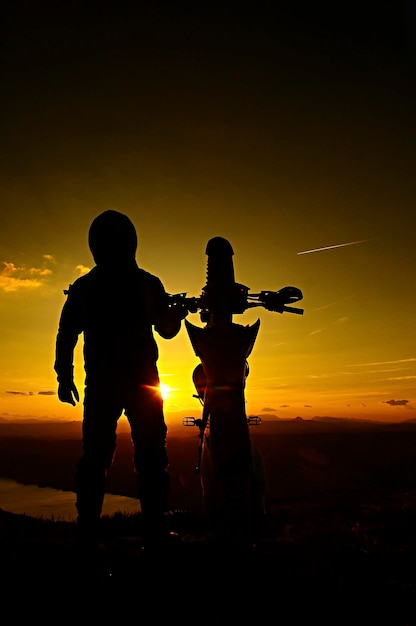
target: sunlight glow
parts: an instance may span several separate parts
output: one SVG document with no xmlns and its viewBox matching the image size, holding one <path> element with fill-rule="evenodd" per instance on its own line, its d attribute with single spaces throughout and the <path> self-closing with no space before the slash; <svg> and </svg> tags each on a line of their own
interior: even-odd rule
<svg viewBox="0 0 416 626">
<path fill-rule="evenodd" d="M 169 386 L 164 383 L 160 383 L 160 388 L 163 400 L 167 400 L 172 390 L 170 386 Z"/>
</svg>

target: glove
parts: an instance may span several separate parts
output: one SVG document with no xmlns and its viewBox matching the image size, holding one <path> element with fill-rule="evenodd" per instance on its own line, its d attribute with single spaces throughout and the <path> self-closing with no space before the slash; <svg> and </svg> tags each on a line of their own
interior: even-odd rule
<svg viewBox="0 0 416 626">
<path fill-rule="evenodd" d="M 184 304 L 180 303 L 176 303 L 172 306 L 171 306 L 170 310 L 174 312 L 180 320 L 182 320 L 186 318 L 189 313 L 189 308 Z"/>
<path fill-rule="evenodd" d="M 79 402 L 79 394 L 76 386 L 73 380 L 66 382 L 59 382 L 58 389 L 58 397 L 61 402 L 68 403 L 74 406 L 76 405 L 76 401 Z"/>
</svg>

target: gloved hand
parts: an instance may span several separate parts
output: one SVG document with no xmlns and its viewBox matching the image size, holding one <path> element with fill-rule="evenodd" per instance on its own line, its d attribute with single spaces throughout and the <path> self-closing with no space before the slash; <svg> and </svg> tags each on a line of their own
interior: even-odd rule
<svg viewBox="0 0 416 626">
<path fill-rule="evenodd" d="M 76 386 L 73 380 L 65 382 L 59 382 L 58 389 L 58 397 L 61 402 L 68 403 L 74 406 L 76 405 L 76 401 L 79 402 L 79 394 Z"/>
<path fill-rule="evenodd" d="M 181 322 L 189 314 L 189 308 L 182 303 L 178 302 L 172 302 L 169 306 L 164 315 L 159 317 L 155 322 L 154 327 L 156 332 L 161 335 L 164 339 L 170 339 L 176 336 L 179 332 L 181 328 Z"/>
<path fill-rule="evenodd" d="M 183 303 L 179 303 L 179 302 L 172 305 L 171 304 L 170 310 L 174 315 L 175 313 L 177 317 L 180 321 L 181 320 L 185 319 L 189 313 L 189 308 Z"/>
</svg>

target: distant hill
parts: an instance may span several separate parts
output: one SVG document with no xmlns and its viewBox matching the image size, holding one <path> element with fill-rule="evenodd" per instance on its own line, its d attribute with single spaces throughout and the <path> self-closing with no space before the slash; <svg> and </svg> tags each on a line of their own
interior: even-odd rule
<svg viewBox="0 0 416 626">
<path fill-rule="evenodd" d="M 19 436 L 30 437 L 53 438 L 77 438 L 81 436 L 82 424 L 80 420 L 68 421 L 37 420 L 33 419 L 32 420 L 12 421 L 2 419 L 0 422 L 0 436 L 5 437 L 15 437 Z"/>
<path fill-rule="evenodd" d="M 394 423 L 351 418 L 338 418 L 327 416 L 317 416 L 308 420 L 298 417 L 291 419 L 273 418 L 260 416 L 260 423 L 251 425 L 250 429 L 251 433 L 264 434 L 321 432 L 364 430 L 372 429 L 393 430 L 411 429 L 416 428 L 416 420 L 412 419 Z M 54 438 L 80 438 L 82 431 L 82 420 L 67 421 L 26 419 L 22 420 L 12 420 L 0 417 L 0 436 L 16 437 L 20 436 L 29 437 Z M 186 426 L 179 422 L 168 425 L 168 437 L 182 437 L 186 438 L 198 437 L 199 428 Z M 118 434 L 130 433 L 128 420 L 123 417 L 119 419 Z"/>
</svg>

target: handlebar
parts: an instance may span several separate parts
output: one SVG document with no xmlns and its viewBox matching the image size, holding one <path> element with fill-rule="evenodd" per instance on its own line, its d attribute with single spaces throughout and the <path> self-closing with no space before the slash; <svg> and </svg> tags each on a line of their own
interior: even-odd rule
<svg viewBox="0 0 416 626">
<path fill-rule="evenodd" d="M 280 313 L 287 312 L 298 314 L 302 314 L 305 310 L 287 305 L 289 304 L 297 302 L 303 299 L 303 295 L 300 289 L 292 286 L 287 286 L 277 291 L 262 291 L 256 294 L 247 294 L 247 309 L 251 306 L 262 306 L 267 310 Z"/>
<path fill-rule="evenodd" d="M 304 314 L 304 310 L 290 305 L 303 299 L 303 295 L 301 290 L 292 286 L 287 286 L 277 291 L 262 291 L 258 293 L 250 294 L 249 288 L 238 283 L 231 283 L 226 290 L 222 290 L 218 296 L 217 292 L 214 299 L 211 289 L 206 286 L 199 297 L 187 297 L 187 292 L 168 295 L 171 306 L 181 306 L 186 309 L 190 313 L 197 313 L 199 310 L 202 318 L 206 319 L 207 315 L 212 311 L 213 305 L 220 301 L 222 306 L 226 306 L 231 314 L 239 314 L 244 313 L 247 309 L 260 306 L 271 312 L 277 312 L 281 314 L 285 312 L 300 315 Z"/>
</svg>

